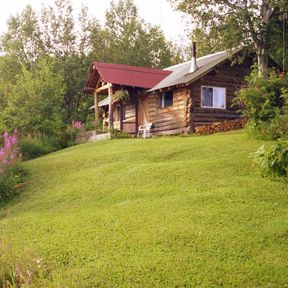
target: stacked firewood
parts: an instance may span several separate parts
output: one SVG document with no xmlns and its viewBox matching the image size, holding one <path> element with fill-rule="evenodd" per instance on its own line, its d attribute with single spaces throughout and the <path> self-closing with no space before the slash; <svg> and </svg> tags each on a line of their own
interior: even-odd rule
<svg viewBox="0 0 288 288">
<path fill-rule="evenodd" d="M 238 119 L 236 120 L 232 120 L 220 122 L 215 122 L 211 124 L 202 126 L 199 126 L 195 128 L 195 133 L 198 135 L 203 135 L 212 134 L 220 132 L 224 132 L 228 131 L 241 129 L 245 126 L 246 122 L 244 119 Z"/>
</svg>

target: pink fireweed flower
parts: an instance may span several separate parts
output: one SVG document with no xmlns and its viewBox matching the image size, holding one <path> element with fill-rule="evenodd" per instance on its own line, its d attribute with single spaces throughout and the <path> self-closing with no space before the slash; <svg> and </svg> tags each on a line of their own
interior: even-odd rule
<svg viewBox="0 0 288 288">
<path fill-rule="evenodd" d="M 5 155 L 5 153 L 2 147 L 0 150 L 0 158 L 4 157 Z"/>
<path fill-rule="evenodd" d="M 0 147 L 0 174 L 4 173 L 7 168 L 15 166 L 17 162 L 22 160 L 22 154 L 20 157 L 20 151 L 19 153 L 17 134 L 16 135 L 17 130 L 14 130 L 14 133 L 10 136 L 6 131 L 3 135 L 4 143 L 3 147 Z"/>
<path fill-rule="evenodd" d="M 13 146 L 17 145 L 17 139 L 16 135 L 13 135 L 13 137 L 11 137 L 10 143 L 11 141 L 12 145 L 15 145 Z"/>
<path fill-rule="evenodd" d="M 72 126 L 71 124 L 72 128 L 79 129 L 79 130 L 84 128 L 84 124 L 80 121 L 72 121 Z"/>
<path fill-rule="evenodd" d="M 10 140 L 6 141 L 6 143 L 4 145 L 4 149 L 6 150 L 10 150 L 12 145 L 11 144 Z"/>
</svg>

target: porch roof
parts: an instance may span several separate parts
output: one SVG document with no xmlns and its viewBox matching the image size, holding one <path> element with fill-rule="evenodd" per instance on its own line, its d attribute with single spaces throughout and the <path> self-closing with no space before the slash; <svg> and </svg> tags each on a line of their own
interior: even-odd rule
<svg viewBox="0 0 288 288">
<path fill-rule="evenodd" d="M 110 105 L 109 104 L 109 97 L 107 97 L 105 98 L 98 103 L 98 107 L 102 107 Z M 89 110 L 95 109 L 95 105 L 94 105 L 88 109 L 91 109 Z"/>
<path fill-rule="evenodd" d="M 94 90 L 100 77 L 104 82 L 119 85 L 123 85 L 133 87 L 137 87 L 141 88 L 150 89 L 169 75 L 172 72 L 159 69 L 143 67 L 126 65 L 122 64 L 113 64 L 93 62 L 90 72 L 90 76 L 87 82 L 87 84 L 84 90 L 85 92 L 90 93 Z"/>
</svg>

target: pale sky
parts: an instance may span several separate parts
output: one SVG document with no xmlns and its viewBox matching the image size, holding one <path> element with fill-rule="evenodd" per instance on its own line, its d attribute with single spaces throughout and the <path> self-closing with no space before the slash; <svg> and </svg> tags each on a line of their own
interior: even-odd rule
<svg viewBox="0 0 288 288">
<path fill-rule="evenodd" d="M 144 18 L 148 23 L 160 25 L 167 38 L 174 41 L 180 38 L 185 38 L 185 19 L 181 13 L 173 11 L 173 10 L 167 0 L 134 0 L 134 2 L 138 8 L 140 16 Z M 14 15 L 18 12 L 20 13 L 26 5 L 30 4 L 35 10 L 40 11 L 43 3 L 45 3 L 45 6 L 53 4 L 55 0 L 44 0 L 46 1 L 38 0 L 1 0 L 0 21 L 0 33 L 3 33 L 7 28 L 6 22 L 10 15 Z M 83 3 L 89 7 L 89 15 L 98 18 L 102 24 L 104 21 L 105 15 L 105 11 L 109 6 L 111 0 L 72 0 L 73 6 L 76 12 L 79 10 Z"/>
</svg>

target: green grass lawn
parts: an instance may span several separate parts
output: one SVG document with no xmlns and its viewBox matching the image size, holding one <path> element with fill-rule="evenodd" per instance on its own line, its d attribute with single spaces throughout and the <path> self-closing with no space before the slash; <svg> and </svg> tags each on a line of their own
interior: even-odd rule
<svg viewBox="0 0 288 288">
<path fill-rule="evenodd" d="M 101 287 L 288 287 L 288 186 L 286 182 L 262 177 L 257 167 L 253 167 L 248 155 L 261 145 L 260 141 L 249 140 L 243 132 L 201 137 L 177 137 L 146 139 L 124 139 L 85 144 L 48 155 L 23 164 L 31 172 L 31 179 L 20 196 L 8 206 L 0 221 L 0 240 L 12 246 L 18 254 L 27 249 L 40 256 L 52 271 L 45 287 Z"/>
</svg>

